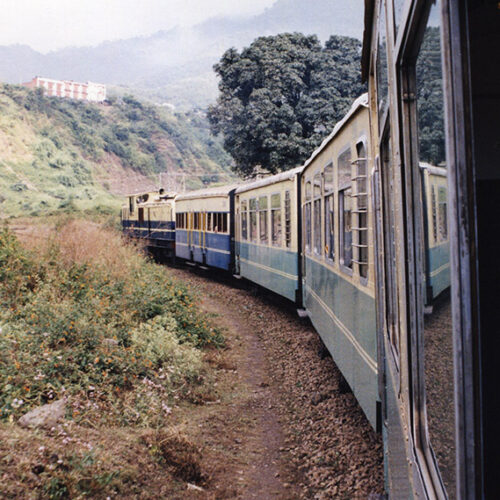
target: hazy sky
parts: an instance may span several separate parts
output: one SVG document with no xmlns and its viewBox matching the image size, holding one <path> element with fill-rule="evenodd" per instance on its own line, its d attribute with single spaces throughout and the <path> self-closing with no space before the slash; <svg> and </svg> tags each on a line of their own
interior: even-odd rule
<svg viewBox="0 0 500 500">
<path fill-rule="evenodd" d="M 26 44 L 39 51 L 45 52 L 70 45 L 95 45 L 102 41 L 150 34 L 162 29 L 167 29 L 177 25 L 191 25 L 218 15 L 236 16 L 259 13 L 273 4 L 275 0 L 1 0 L 2 11 L 0 15 L 0 45 L 8 45 L 17 43 Z"/>
</svg>

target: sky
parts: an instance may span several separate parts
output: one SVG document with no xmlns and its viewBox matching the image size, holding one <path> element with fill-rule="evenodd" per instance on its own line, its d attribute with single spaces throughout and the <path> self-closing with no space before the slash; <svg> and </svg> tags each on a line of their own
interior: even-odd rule
<svg viewBox="0 0 500 500">
<path fill-rule="evenodd" d="M 0 16 L 0 45 L 21 44 L 29 45 L 34 49 L 45 53 L 62 47 L 95 45 L 106 40 L 113 40 L 143 35 L 147 35 L 179 25 L 193 25 L 212 17 L 221 15 L 233 17 L 260 13 L 273 4 L 276 0 L 2 0 L 2 12 Z"/>
</svg>

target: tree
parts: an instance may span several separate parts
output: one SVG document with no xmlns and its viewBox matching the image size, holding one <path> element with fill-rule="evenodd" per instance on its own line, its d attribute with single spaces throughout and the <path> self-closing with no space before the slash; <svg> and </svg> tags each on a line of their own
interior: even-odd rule
<svg viewBox="0 0 500 500">
<path fill-rule="evenodd" d="M 360 42 L 353 38 L 332 36 L 322 48 L 317 37 L 294 33 L 258 38 L 240 53 L 233 48 L 226 51 L 214 69 L 220 78 L 219 88 L 220 94 L 216 104 L 209 108 L 208 116 L 213 134 L 223 133 L 224 146 L 234 159 L 236 171 L 247 176 L 252 174 L 257 166 L 273 173 L 289 169 L 303 162 L 342 116 L 346 113 L 353 99 L 365 91 L 359 75 Z"/>
</svg>

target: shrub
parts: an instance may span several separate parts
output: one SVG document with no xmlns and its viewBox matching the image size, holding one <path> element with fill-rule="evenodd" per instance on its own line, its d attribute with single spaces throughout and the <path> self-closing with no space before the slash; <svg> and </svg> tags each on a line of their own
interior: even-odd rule
<svg viewBox="0 0 500 500">
<path fill-rule="evenodd" d="M 160 425 L 169 408 L 169 398 L 180 389 L 177 395 L 187 394 L 203 382 L 203 369 L 199 348 L 206 346 L 222 346 L 224 341 L 221 333 L 194 308 L 195 300 L 184 285 L 167 280 L 161 267 L 148 261 L 134 246 L 125 243 L 116 232 L 88 222 L 63 219 L 56 224 L 55 230 L 45 234 L 31 233 L 25 249 L 10 231 L 4 229 L 0 234 L 0 301 L 4 306 L 0 312 L 0 418 L 16 417 L 33 407 L 69 394 L 73 396 L 73 417 L 78 420 L 85 411 L 85 418 L 118 419 L 124 425 Z M 84 402 L 90 399 L 94 402 L 89 406 Z"/>
</svg>

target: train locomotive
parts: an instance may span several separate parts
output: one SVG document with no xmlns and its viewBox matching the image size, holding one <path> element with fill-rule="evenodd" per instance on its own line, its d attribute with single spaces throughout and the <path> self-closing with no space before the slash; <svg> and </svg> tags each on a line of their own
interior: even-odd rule
<svg viewBox="0 0 500 500">
<path fill-rule="evenodd" d="M 280 174 L 237 185 L 210 188 L 161 199 L 161 194 L 131 195 L 122 212 L 123 229 L 158 249 L 158 230 L 168 230 L 154 224 L 163 202 L 176 211 L 164 216 L 175 236 L 175 255 L 191 263 L 225 270 L 270 290 L 296 303 L 301 313 L 308 315 L 372 425 L 383 436 L 387 494 L 392 498 L 495 498 L 500 494 L 495 472 L 500 460 L 490 438 L 500 415 L 496 364 L 500 348 L 494 332 L 498 321 L 498 271 L 496 246 L 491 241 L 499 221 L 490 214 L 499 193 L 498 171 L 493 170 L 496 140 L 485 117 L 499 123 L 499 65 L 488 65 L 487 78 L 477 69 L 484 67 L 489 45 L 499 41 L 500 10 L 496 2 L 445 0 L 365 0 L 365 26 L 361 69 L 368 88 L 305 164 Z M 434 120 L 424 122 L 430 108 Z"/>
</svg>

